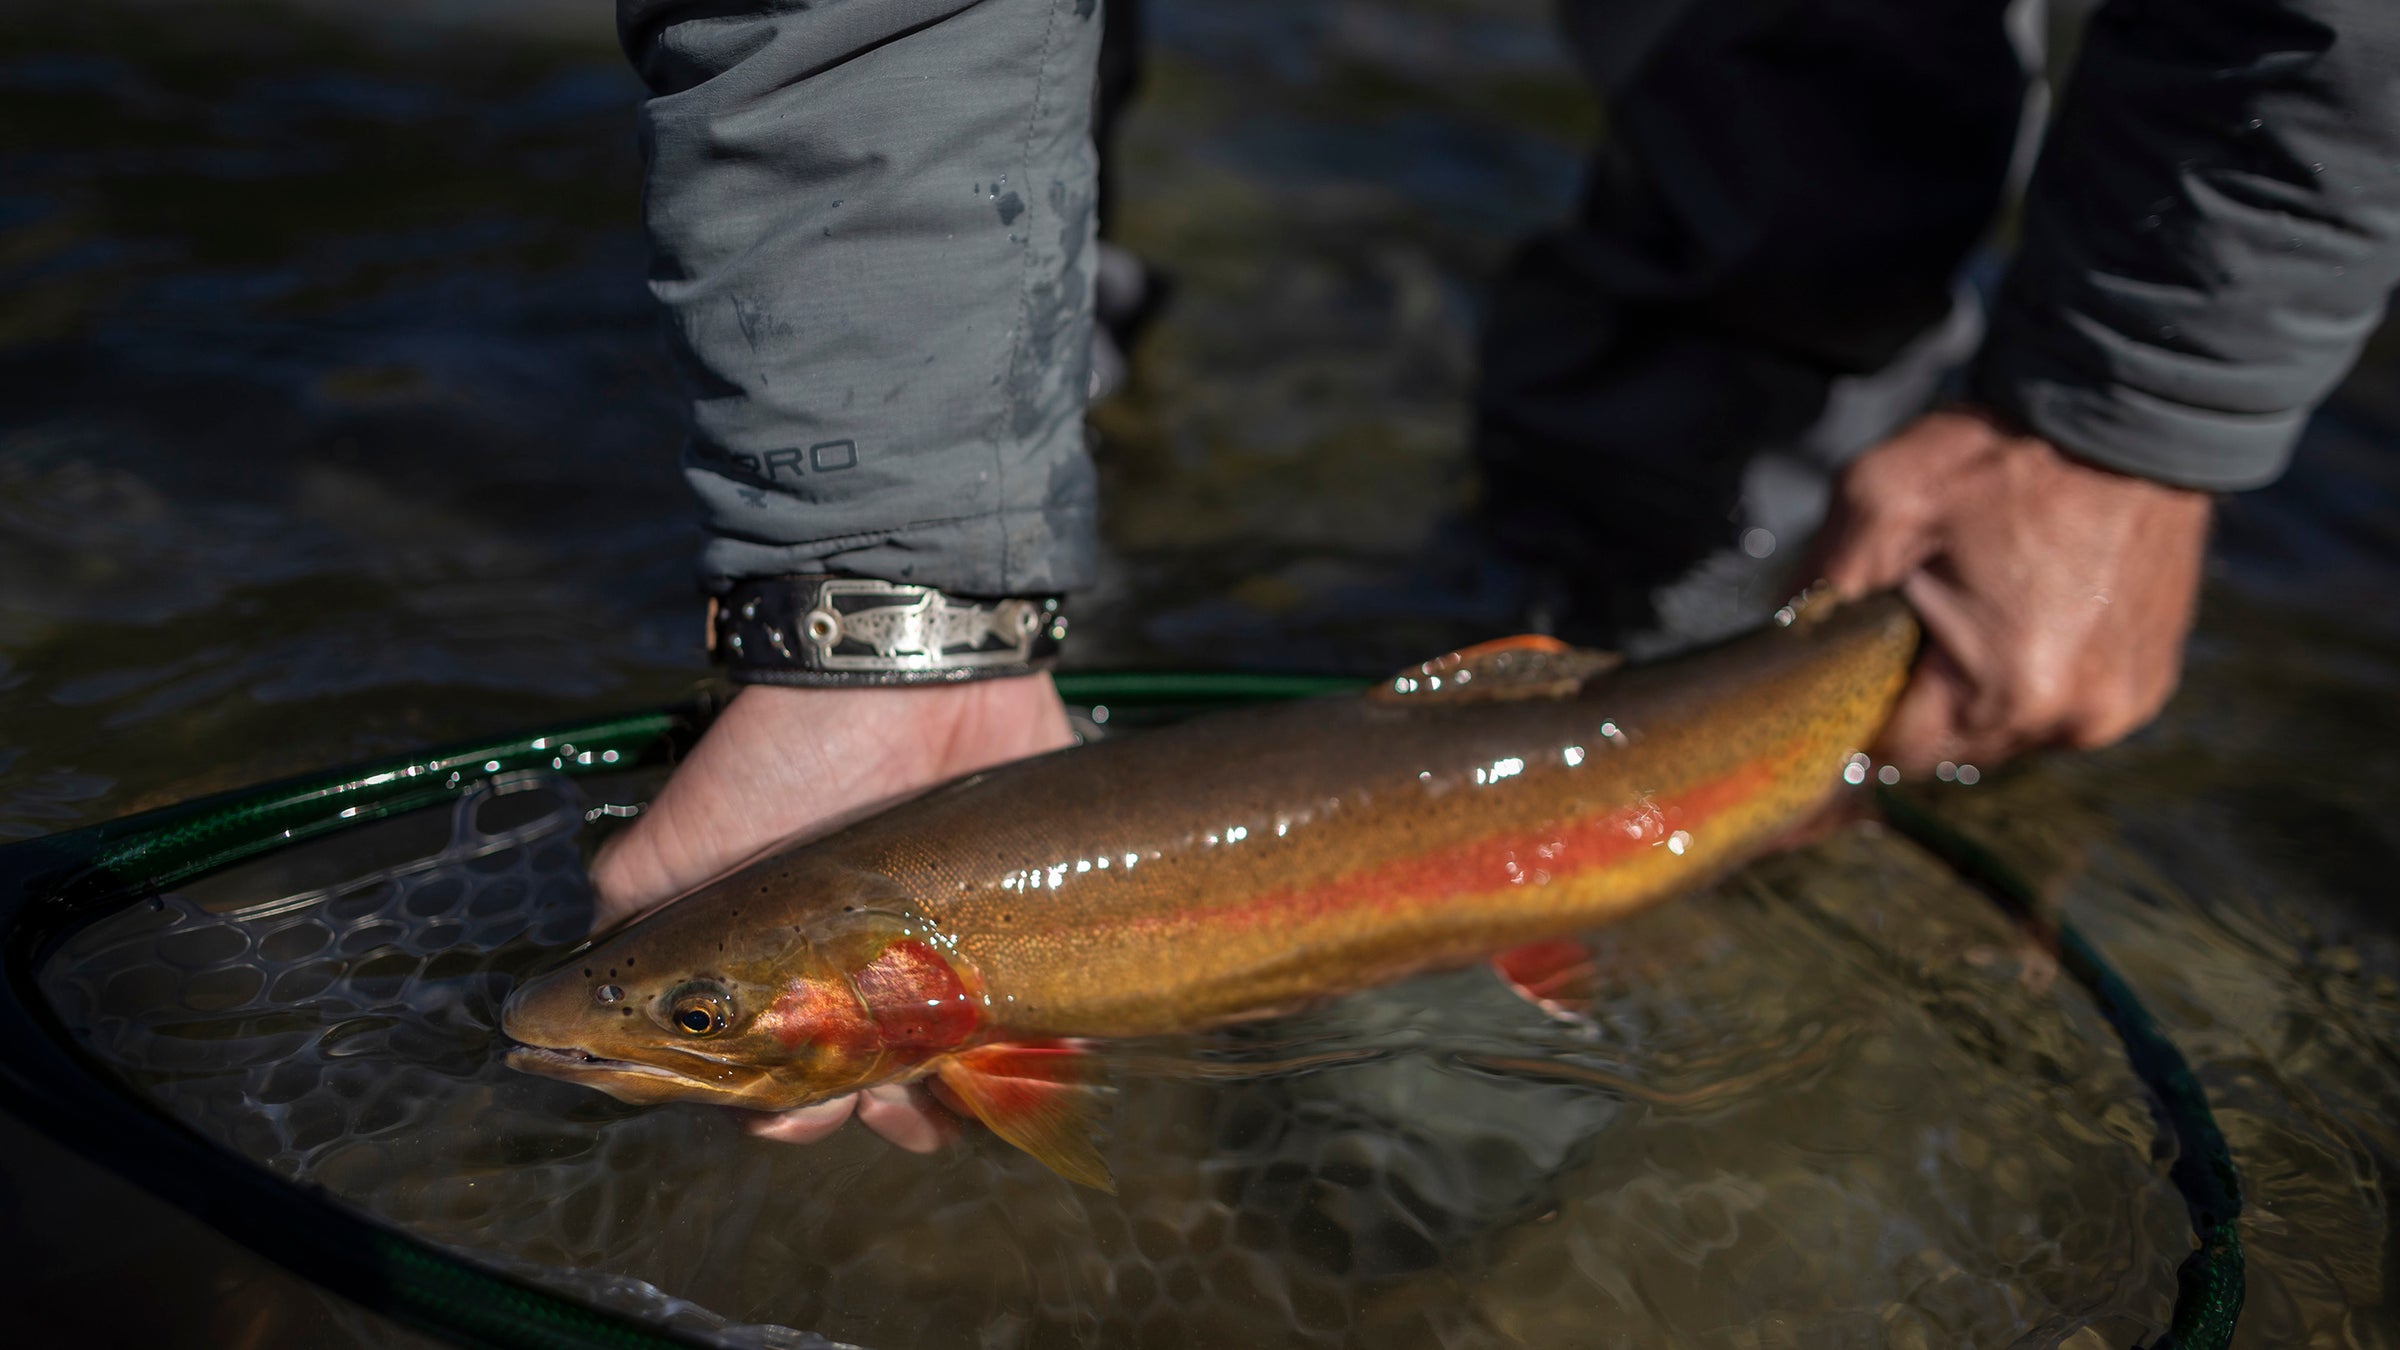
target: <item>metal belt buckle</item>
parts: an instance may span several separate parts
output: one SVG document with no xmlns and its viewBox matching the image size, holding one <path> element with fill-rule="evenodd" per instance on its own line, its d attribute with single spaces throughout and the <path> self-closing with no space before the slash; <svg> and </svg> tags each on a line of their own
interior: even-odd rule
<svg viewBox="0 0 2400 1350">
<path fill-rule="evenodd" d="M 737 679 L 785 683 L 911 683 L 974 678 L 978 675 L 1030 670 L 1054 653 L 1068 626 L 1058 597 L 973 598 L 953 596 L 932 587 L 862 578 L 824 577 L 745 580 L 711 606 L 712 651 L 735 668 Z"/>
<path fill-rule="evenodd" d="M 821 582 L 815 606 L 804 616 L 802 634 L 819 668 L 837 671 L 913 671 L 945 666 L 970 668 L 1031 664 L 1036 641 L 1046 625 L 1063 630 L 1063 618 L 1053 622 L 1058 603 L 1016 598 L 987 601 L 952 598 L 935 589 L 864 579 L 838 578 Z"/>
</svg>

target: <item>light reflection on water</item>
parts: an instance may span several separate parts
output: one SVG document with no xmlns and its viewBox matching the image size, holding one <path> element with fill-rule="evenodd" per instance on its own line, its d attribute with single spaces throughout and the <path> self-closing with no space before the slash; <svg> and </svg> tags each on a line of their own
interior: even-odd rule
<svg viewBox="0 0 2400 1350">
<path fill-rule="evenodd" d="M 2061 1341 L 2086 1317 L 2120 1345 L 2158 1315 L 2182 1236 L 2142 1112 L 2090 1013 L 1893 841 L 1854 835 L 1606 935 L 1619 984 L 1596 1037 L 1554 1047 L 1575 1071 L 1535 1077 L 1505 1063 L 1557 1033 L 1470 975 L 1203 1051 L 1337 1061 L 1315 1074 L 1224 1087 L 1135 1073 L 1117 1146 L 1125 1208 L 1066 1193 L 996 1149 L 905 1160 L 852 1133 L 807 1154 L 748 1147 L 703 1112 L 627 1116 L 562 1086 L 486 1075 L 466 999 L 449 1082 L 512 1103 L 523 1133 L 484 1137 L 472 1195 L 403 1184 L 459 1132 L 319 1144 L 308 1165 L 444 1238 L 553 1257 L 617 1248 L 627 1270 L 739 1319 L 772 1316 L 891 1346 L 1081 1327 L 1123 1345 L 1206 1309 L 1225 1339 L 1643 1341 L 1929 1344 Z M 9 6 L 0 60 L 0 838 L 42 833 L 199 792 L 474 731 L 673 697 L 695 676 L 687 523 L 674 515 L 673 406 L 641 280 L 627 77 L 595 14 L 542 5 L 514 35 L 463 41 L 359 24 L 331 2 L 295 18 L 209 6 Z M 1123 233 L 1181 283 L 1127 399 L 1101 411 L 1112 560 L 1080 634 L 1079 660 L 1393 668 L 1510 623 L 1511 579 L 1471 558 L 1418 559 L 1467 490 L 1457 471 L 1476 281 L 1515 235 L 1562 209 L 1591 115 L 1553 55 L 1538 7 L 1224 2 L 1160 4 L 1149 102 L 1128 133 Z M 2291 479 L 2228 508 L 2188 685 L 2163 725 L 2117 752 L 2031 764 L 1944 800 L 2046 872 L 2194 1058 L 2247 1173 L 2252 1281 L 2244 1345 L 2369 1344 L 2390 1336 L 2387 1173 L 2400 1161 L 2400 953 L 2386 896 L 2400 868 L 2400 608 L 2400 412 L 2386 349 L 2317 423 Z M 682 1204 L 706 1239 L 620 1237 Z M 539 1212 L 525 1188 L 557 1181 L 577 1199 Z M 1565 1142 L 1525 1123 L 1572 1120 Z"/>
</svg>

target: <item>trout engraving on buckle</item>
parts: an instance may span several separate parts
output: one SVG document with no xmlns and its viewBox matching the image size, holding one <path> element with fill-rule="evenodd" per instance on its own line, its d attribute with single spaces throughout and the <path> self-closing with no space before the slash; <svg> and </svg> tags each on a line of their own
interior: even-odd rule
<svg viewBox="0 0 2400 1350">
<path fill-rule="evenodd" d="M 736 680 L 807 685 L 878 684 L 942 682 L 1032 672 L 1053 657 L 1068 625 L 1058 595 L 984 599 L 954 596 L 929 586 L 847 577 L 782 577 L 738 581 L 729 594 L 711 601 L 709 626 L 712 653 L 729 664 Z"/>
<path fill-rule="evenodd" d="M 955 599 L 933 589 L 872 580 L 836 578 L 822 582 L 816 604 L 804 618 L 802 633 L 820 669 L 875 671 L 1027 664 L 1032 660 L 1035 639 L 1048 616 L 1042 604 L 1021 598 L 988 602 Z"/>
</svg>

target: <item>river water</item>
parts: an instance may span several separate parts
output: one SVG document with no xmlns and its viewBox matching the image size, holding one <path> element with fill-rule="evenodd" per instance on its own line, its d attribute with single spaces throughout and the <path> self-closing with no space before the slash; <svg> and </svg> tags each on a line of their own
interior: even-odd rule
<svg viewBox="0 0 2400 1350">
<path fill-rule="evenodd" d="M 633 1112 L 489 1064 L 489 999 L 580 886 L 564 837 L 378 880 L 323 923 L 400 931 L 313 992 L 312 1076 L 267 1084 L 230 1059 L 144 1075 L 159 1019 L 117 1026 L 123 1063 L 231 1145 L 427 1234 L 619 1300 L 686 1299 L 730 1323 L 780 1323 L 871 1346 L 1106 1344 L 2124 1345 L 2156 1332 L 2187 1237 L 2148 1115 L 2090 1006 L 1965 893 L 1893 836 L 1857 830 L 1604 936 L 1610 993 L 1592 1027 L 1559 1029 L 1463 974 L 1227 1040 L 1128 1049 L 1114 1150 L 1121 1200 L 1072 1193 L 995 1145 L 914 1160 L 852 1132 L 806 1152 L 746 1143 L 704 1111 Z M 700 678 L 670 389 L 643 291 L 629 78 L 587 6 L 422 6 L 404 20 L 327 3 L 8 5 L 0 34 L 0 839 L 30 836 L 330 762 L 681 695 Z M 1133 390 L 1101 410 L 1108 575 L 1079 620 L 1078 662 L 1384 668 L 1510 621 L 1508 580 L 1441 553 L 1471 486 L 1461 466 L 1476 288 L 1514 237 L 1565 210 L 1594 113 L 1530 4 L 1367 4 L 1156 4 L 1149 84 L 1123 141 L 1119 237 L 1174 270 L 1178 299 L 1143 347 Z M 2037 760 L 1938 799 L 2032 868 L 2121 966 L 2197 1066 L 2249 1187 L 2247 1346 L 2397 1344 L 2387 1175 L 2400 1159 L 2400 947 L 2389 903 L 2400 797 L 2400 387 L 2387 340 L 2318 419 L 2289 478 L 2227 507 L 2186 687 L 2159 726 L 2112 752 Z M 4 1123 L 0 1222 L 31 1313 L 168 1345 L 396 1338 Z M 314 956 L 258 932 L 236 951 L 183 957 L 175 987 L 112 986 L 223 1049 L 237 1010 L 271 993 L 224 971 Z M 440 926 L 508 880 L 520 928 L 469 943 Z"/>
</svg>

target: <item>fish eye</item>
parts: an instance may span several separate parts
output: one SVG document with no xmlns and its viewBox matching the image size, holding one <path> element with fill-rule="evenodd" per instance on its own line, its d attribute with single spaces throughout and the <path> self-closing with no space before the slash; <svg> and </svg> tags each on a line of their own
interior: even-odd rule
<svg viewBox="0 0 2400 1350">
<path fill-rule="evenodd" d="M 721 1032 L 730 1022 L 729 1001 L 722 991 L 708 985 L 691 985 L 679 990 L 669 999 L 668 1020 L 679 1031 L 691 1036 L 709 1036 Z"/>
</svg>

